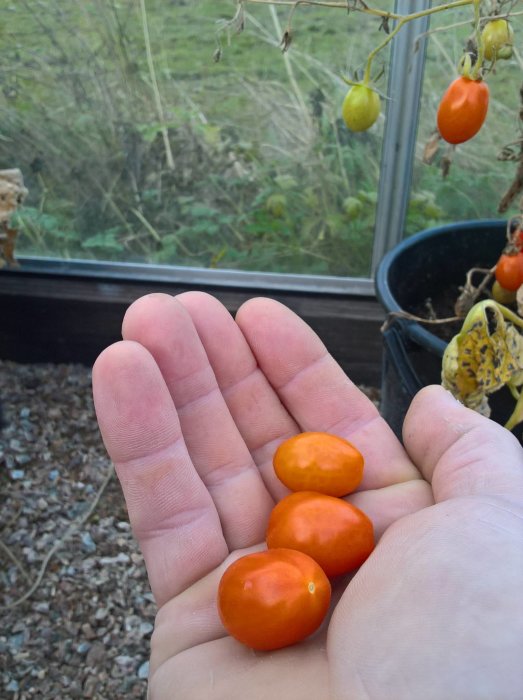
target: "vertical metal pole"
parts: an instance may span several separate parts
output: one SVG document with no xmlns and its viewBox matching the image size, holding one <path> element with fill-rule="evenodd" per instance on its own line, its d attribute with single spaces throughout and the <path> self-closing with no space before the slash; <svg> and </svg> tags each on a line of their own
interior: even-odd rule
<svg viewBox="0 0 523 700">
<path fill-rule="evenodd" d="M 417 132 L 419 109 L 425 60 L 426 38 L 420 38 L 429 28 L 429 17 L 423 17 L 406 24 L 392 41 L 389 75 L 388 96 L 381 162 L 371 274 L 373 275 L 383 255 L 403 238 L 406 215 L 409 201 Z M 431 0 L 395 0 L 395 13 L 408 14 L 426 9 L 431 6 Z"/>
</svg>

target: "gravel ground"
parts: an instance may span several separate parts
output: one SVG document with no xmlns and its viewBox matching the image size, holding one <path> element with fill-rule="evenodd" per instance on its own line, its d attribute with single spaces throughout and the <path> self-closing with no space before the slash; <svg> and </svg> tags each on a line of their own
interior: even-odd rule
<svg viewBox="0 0 523 700">
<path fill-rule="evenodd" d="M 142 557 L 131 534 L 123 498 L 101 440 L 92 406 L 90 370 L 80 365 L 23 365 L 0 361 L 0 395 L 3 404 L 4 426 L 0 439 L 0 697 L 7 700 L 88 698 L 114 700 L 145 697 L 148 668 L 148 650 L 155 612 Z M 377 403 L 380 398 L 376 389 L 361 387 Z"/>
</svg>

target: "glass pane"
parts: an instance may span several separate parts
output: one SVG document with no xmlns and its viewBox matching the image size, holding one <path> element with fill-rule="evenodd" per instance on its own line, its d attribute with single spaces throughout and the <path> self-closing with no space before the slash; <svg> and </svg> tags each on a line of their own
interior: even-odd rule
<svg viewBox="0 0 523 700">
<path fill-rule="evenodd" d="M 294 14 L 292 47 L 284 55 L 279 47 L 290 9 L 248 4 L 244 32 L 217 31 L 234 12 L 236 3 L 218 0 L 123 2 L 112 0 L 18 0 L 0 7 L 2 36 L 0 70 L 0 168 L 21 168 L 29 194 L 16 219 L 20 232 L 17 253 L 56 257 L 143 262 L 214 268 L 358 276 L 369 275 L 378 181 L 383 117 L 366 133 L 349 133 L 341 119 L 341 103 L 348 88 L 340 77 L 363 67 L 369 50 L 383 39 L 378 20 L 359 13 L 299 6 Z M 386 63 L 386 50 L 375 62 L 376 71 Z M 377 83 L 385 91 L 386 71 Z M 215 61 L 219 35 L 221 61 Z"/>
<path fill-rule="evenodd" d="M 514 215 L 517 211 L 519 198 L 515 198 L 507 212 L 498 213 L 498 205 L 515 177 L 517 162 L 499 159 L 504 147 L 509 146 L 514 155 L 519 156 L 518 140 L 521 136 L 519 114 L 521 103 L 520 91 L 523 78 L 523 56 L 515 49 L 511 60 L 500 60 L 485 76 L 490 92 L 489 108 L 485 124 L 474 138 L 454 148 L 441 143 L 431 165 L 423 162 L 424 151 L 433 134 L 439 101 L 450 82 L 458 75 L 457 67 L 468 39 L 473 35 L 473 8 L 466 7 L 460 9 L 434 15 L 431 22 L 431 33 L 428 45 L 412 195 L 408 214 L 407 235 L 426 228 L 454 221 L 481 219 L 499 219 Z M 520 46 L 523 33 L 523 15 L 514 12 L 511 22 L 514 30 L 515 46 Z M 446 156 L 452 157 L 448 175 L 443 175 Z"/>
</svg>

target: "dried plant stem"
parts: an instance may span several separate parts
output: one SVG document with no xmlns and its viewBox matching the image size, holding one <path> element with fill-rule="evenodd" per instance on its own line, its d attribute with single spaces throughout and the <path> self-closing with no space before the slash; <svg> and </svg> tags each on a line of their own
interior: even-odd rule
<svg viewBox="0 0 523 700">
<path fill-rule="evenodd" d="M 145 0 L 140 0 L 140 6 L 143 30 L 147 61 L 156 108 L 159 120 L 161 124 L 161 131 L 166 155 L 167 165 L 170 170 L 175 170 L 174 160 L 169 140 L 167 127 L 165 125 L 165 118 L 163 110 L 162 102 L 156 75 L 151 47 Z"/>
<path fill-rule="evenodd" d="M 23 565 L 8 546 L 0 539 L 0 548 L 4 553 L 17 567 L 28 582 L 30 581 L 30 577 L 27 571 Z"/>
<path fill-rule="evenodd" d="M 461 320 L 461 317 L 457 316 L 448 317 L 440 319 L 429 319 L 417 316 L 407 311 L 390 311 L 388 314 L 380 330 L 383 332 L 390 326 L 394 318 L 401 318 L 425 324 L 430 324 L 435 325 L 453 322 Z"/>
<path fill-rule="evenodd" d="M 291 62 L 287 53 L 283 52 L 283 58 L 285 67 L 289 81 L 294 93 L 301 110 L 306 119 L 309 121 L 309 113 L 301 90 L 296 80 Z M 282 30 L 278 16 L 275 8 L 272 4 L 270 7 L 270 12 L 276 32 L 280 37 L 282 34 Z"/>
<path fill-rule="evenodd" d="M 65 532 L 55 543 L 48 552 L 43 560 L 36 578 L 34 582 L 26 593 L 12 603 L 6 606 L 2 606 L 0 609 L 11 609 L 19 605 L 28 599 L 37 590 L 41 583 L 48 565 L 51 559 L 61 547 L 66 540 L 77 531 L 79 527 L 87 521 L 95 510 L 114 473 L 114 467 L 111 465 L 89 508 L 67 528 Z"/>
</svg>

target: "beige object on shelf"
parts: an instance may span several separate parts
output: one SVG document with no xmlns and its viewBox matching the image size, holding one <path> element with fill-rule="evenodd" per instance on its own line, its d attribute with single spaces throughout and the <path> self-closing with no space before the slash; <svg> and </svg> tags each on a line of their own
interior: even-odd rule
<svg viewBox="0 0 523 700">
<path fill-rule="evenodd" d="M 9 169 L 5 170 L 0 170 L 0 268 L 6 263 L 10 265 L 16 265 L 14 255 L 15 241 L 17 233 L 17 229 L 9 227 L 9 222 L 10 218 L 24 200 L 28 193 L 28 191 L 24 185 L 22 172 L 18 169 Z"/>
</svg>

